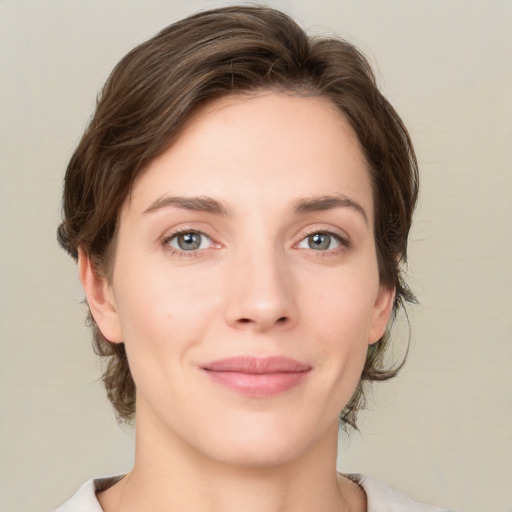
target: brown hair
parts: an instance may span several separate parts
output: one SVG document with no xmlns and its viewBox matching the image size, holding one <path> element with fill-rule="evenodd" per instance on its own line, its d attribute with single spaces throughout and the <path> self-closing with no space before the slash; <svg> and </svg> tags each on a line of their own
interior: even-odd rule
<svg viewBox="0 0 512 512">
<path fill-rule="evenodd" d="M 341 39 L 310 37 L 291 19 L 281 12 L 265 7 L 232 6 L 199 13 L 171 25 L 127 54 L 115 68 L 104 86 L 93 117 L 67 167 L 63 196 L 63 221 L 58 230 L 58 242 L 76 259 L 79 246 L 91 257 L 95 271 L 109 278 L 112 270 L 118 214 L 136 178 L 151 160 L 163 152 L 180 133 L 184 123 L 199 105 L 225 95 L 249 93 L 263 89 L 289 92 L 293 94 L 321 96 L 330 99 L 350 123 L 357 135 L 369 165 L 374 189 L 376 246 L 381 284 L 396 289 L 394 315 L 405 302 L 415 300 L 403 280 L 399 265 L 406 260 L 407 239 L 418 190 L 417 164 L 409 136 L 397 113 L 379 91 L 369 64 L 355 47 Z M 111 344 L 102 334 L 89 312 L 88 322 L 92 326 L 95 351 L 107 360 L 103 377 L 108 396 L 120 420 L 131 420 L 135 411 L 135 388 L 123 344 Z M 339 417 L 344 423 L 355 426 L 357 412 L 364 404 L 364 383 L 388 379 L 396 375 L 403 363 L 387 368 L 383 360 L 389 341 L 389 331 L 382 339 L 369 347 L 367 358 L 356 392 Z"/>
</svg>

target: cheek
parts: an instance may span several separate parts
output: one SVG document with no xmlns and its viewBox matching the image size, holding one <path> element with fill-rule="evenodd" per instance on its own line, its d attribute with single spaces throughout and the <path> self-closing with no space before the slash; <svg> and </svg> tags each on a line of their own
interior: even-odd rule
<svg viewBox="0 0 512 512">
<path fill-rule="evenodd" d="M 333 399 L 338 403 L 346 403 L 355 389 L 365 363 L 373 320 L 374 303 L 378 288 L 378 279 L 370 269 L 367 273 L 368 277 L 361 277 L 362 273 L 340 275 L 330 279 L 321 292 L 309 293 L 303 303 L 304 320 L 308 327 L 309 339 L 317 339 L 315 350 L 332 384 Z"/>
<path fill-rule="evenodd" d="M 303 294 L 303 311 L 326 334 L 331 333 L 336 343 L 342 339 L 367 342 L 372 323 L 374 311 L 374 305 L 378 292 L 378 278 L 372 278 L 370 270 L 369 277 L 340 272 L 339 275 L 331 276 L 324 281 L 324 286 L 313 288 L 318 282 L 307 283 L 303 288 L 316 291 Z"/>
<path fill-rule="evenodd" d="M 115 286 L 117 304 L 125 343 L 131 365 L 147 364 L 152 359 L 163 364 L 170 365 L 179 360 L 184 350 L 190 348 L 199 343 L 210 323 L 213 312 L 219 309 L 217 294 L 207 292 L 213 285 L 207 275 L 190 276 L 190 273 L 172 271 L 167 265 L 145 265 L 134 263 L 130 266 L 137 270 L 123 275 L 123 264 L 119 261 L 118 286 Z"/>
</svg>

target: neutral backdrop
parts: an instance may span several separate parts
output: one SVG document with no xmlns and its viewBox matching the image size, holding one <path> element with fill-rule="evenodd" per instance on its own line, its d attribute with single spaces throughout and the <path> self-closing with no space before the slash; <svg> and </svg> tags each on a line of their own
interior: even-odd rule
<svg viewBox="0 0 512 512">
<path fill-rule="evenodd" d="M 340 439 L 339 469 L 371 474 L 421 500 L 472 512 L 512 512 L 512 108 L 512 2 L 508 0 L 343 0 L 287 1 L 270 1 L 316 33 L 335 33 L 357 44 L 375 65 L 381 87 L 403 117 L 415 141 L 421 168 L 422 194 L 411 240 L 409 276 L 421 304 L 411 312 L 411 345 L 408 364 L 397 380 L 376 387 L 367 412 L 361 416 L 361 432 Z M 55 238 L 63 174 L 69 158 L 92 112 L 96 95 L 112 67 L 130 49 L 176 19 L 201 9 L 227 3 L 205 1 L 107 0 L 0 0 L 0 307 L 0 510 L 7 512 L 46 512 L 68 498 L 81 483 L 90 477 L 128 471 L 133 457 L 133 432 L 118 427 L 98 381 L 100 373 L 84 324 L 85 310 L 74 264 L 58 247 Z M 408 338 L 404 326 L 397 332 L 399 340 Z"/>
</svg>

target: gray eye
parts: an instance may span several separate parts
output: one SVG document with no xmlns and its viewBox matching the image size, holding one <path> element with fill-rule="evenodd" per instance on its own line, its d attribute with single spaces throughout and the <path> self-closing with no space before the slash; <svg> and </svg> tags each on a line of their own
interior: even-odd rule
<svg viewBox="0 0 512 512">
<path fill-rule="evenodd" d="M 327 233 L 323 232 L 318 232 L 310 235 L 304 238 L 297 247 L 304 249 L 312 249 L 316 251 L 324 251 L 334 249 L 340 246 L 340 241 L 338 237 L 332 234 Z"/>
<path fill-rule="evenodd" d="M 168 244 L 172 247 L 184 251 L 192 251 L 207 248 L 211 243 L 210 239 L 205 235 L 199 232 L 192 231 L 188 232 L 179 233 L 172 237 Z"/>
<path fill-rule="evenodd" d="M 308 246 L 312 249 L 319 250 L 325 250 L 329 249 L 331 242 L 331 236 L 327 234 L 321 233 L 316 233 L 307 237 L 308 242 Z"/>
</svg>

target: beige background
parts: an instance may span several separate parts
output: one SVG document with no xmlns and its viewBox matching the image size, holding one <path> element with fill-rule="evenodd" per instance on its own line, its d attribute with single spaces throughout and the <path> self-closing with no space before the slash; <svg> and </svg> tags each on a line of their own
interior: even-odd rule
<svg viewBox="0 0 512 512">
<path fill-rule="evenodd" d="M 298 1 L 268 2 L 294 15 L 301 23 L 323 33 L 330 30 L 357 43 L 372 61 L 378 61 L 380 83 L 411 129 L 423 173 L 421 202 L 411 241 L 410 276 L 422 304 L 411 313 L 412 339 L 409 363 L 399 378 L 376 389 L 369 411 L 362 416 L 361 433 L 341 440 L 340 469 L 371 474 L 420 499 L 472 512 L 512 512 L 512 110 L 512 2 L 508 0 L 424 0 Z M 98 382 L 99 372 L 83 322 L 82 294 L 72 262 L 55 243 L 61 183 L 66 163 L 92 111 L 95 95 L 113 65 L 133 46 L 172 21 L 198 9 L 223 3 L 200 1 L 113 1 L 1 0 L 0 5 L 0 221 L 1 237 L 0 286 L 0 510 L 8 512 L 45 512 L 65 500 L 86 478 L 128 470 L 132 456 L 132 434 L 118 428 Z"/>
</svg>

